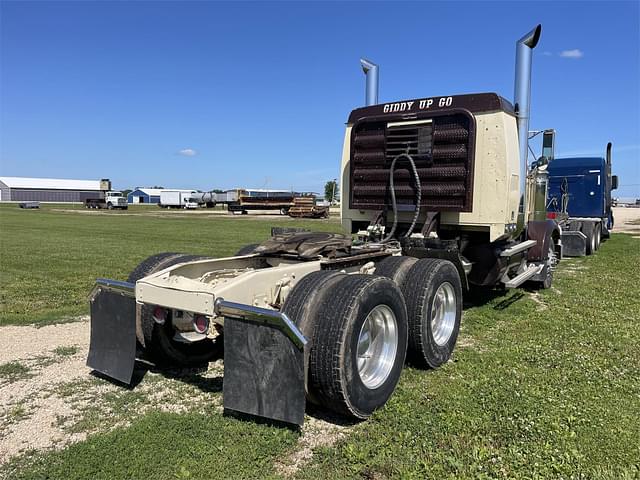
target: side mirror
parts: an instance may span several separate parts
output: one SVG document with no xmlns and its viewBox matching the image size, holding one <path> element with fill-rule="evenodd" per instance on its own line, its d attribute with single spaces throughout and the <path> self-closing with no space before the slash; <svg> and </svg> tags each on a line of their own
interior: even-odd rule
<svg viewBox="0 0 640 480">
<path fill-rule="evenodd" d="M 611 178 L 611 190 L 616 190 L 618 187 L 618 177 L 617 175 L 613 175 Z"/>
</svg>

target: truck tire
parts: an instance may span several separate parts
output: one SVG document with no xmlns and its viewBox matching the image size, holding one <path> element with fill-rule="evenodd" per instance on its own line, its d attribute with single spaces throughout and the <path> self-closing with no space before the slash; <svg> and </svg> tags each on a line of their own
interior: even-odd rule
<svg viewBox="0 0 640 480">
<path fill-rule="evenodd" d="M 415 257 L 401 256 L 390 256 L 377 263 L 374 274 L 386 277 L 394 281 L 398 287 L 402 290 L 406 276 L 411 267 L 419 260 Z"/>
<path fill-rule="evenodd" d="M 462 313 L 462 288 L 460 276 L 455 266 L 450 261 L 431 258 L 418 260 L 410 269 L 405 278 L 403 292 L 406 301 L 409 327 L 408 357 L 416 366 L 436 368 L 448 361 L 455 346 L 459 331 Z"/>
<path fill-rule="evenodd" d="M 602 234 L 602 229 L 601 224 L 600 222 L 595 224 L 594 230 L 595 242 L 596 251 L 599 250 L 601 242 Z"/>
<path fill-rule="evenodd" d="M 108 202 L 107 205 L 107 209 L 109 210 L 113 210 L 114 207 L 113 206 L 111 202 Z"/>
<path fill-rule="evenodd" d="M 595 254 L 596 250 L 595 225 L 590 222 L 586 222 L 582 224 L 582 231 L 586 237 L 586 255 L 590 255 Z"/>
<path fill-rule="evenodd" d="M 223 341 L 220 334 L 215 340 L 207 339 L 191 343 L 183 343 L 173 340 L 174 333 L 171 321 L 166 321 L 162 326 L 154 321 L 152 306 L 142 305 L 141 320 L 142 339 L 145 352 L 158 366 L 175 366 L 188 367 L 199 366 L 222 356 Z M 209 258 L 209 257 L 170 252 L 164 252 L 147 258 L 134 269 L 129 276 L 127 281 L 133 283 L 144 277 L 179 263 Z"/>
<path fill-rule="evenodd" d="M 238 256 L 249 255 L 253 253 L 255 249 L 259 244 L 255 243 L 256 244 L 250 244 L 246 245 L 241 248 L 236 252 L 235 256 Z"/>
<path fill-rule="evenodd" d="M 315 314 L 320 304 L 326 301 L 328 290 L 330 285 L 346 274 L 340 272 L 321 270 L 308 274 L 301 279 L 290 292 L 285 301 L 281 311 L 287 315 L 295 324 L 307 339 L 311 339 L 317 318 Z"/>
<path fill-rule="evenodd" d="M 556 261 L 555 242 L 553 238 L 549 238 L 549 249 L 546 266 L 544 265 L 542 273 L 543 277 L 543 281 L 536 281 L 530 282 L 535 288 L 540 289 L 547 289 L 551 288 L 553 280 L 553 269 L 555 265 Z"/>
<path fill-rule="evenodd" d="M 335 412 L 359 419 L 365 419 L 385 404 L 395 389 L 400 377 L 406 355 L 407 337 L 407 320 L 405 303 L 399 288 L 389 279 L 373 275 L 352 274 L 339 277 L 329 285 L 324 286 L 323 301 L 315 301 L 310 311 L 314 326 L 309 349 L 308 388 L 318 404 Z"/>
<path fill-rule="evenodd" d="M 305 337 L 311 342 L 316 322 L 318 318 L 316 313 L 320 305 L 326 301 L 330 286 L 346 274 L 334 271 L 326 271 L 320 270 L 309 274 L 305 276 L 296 284 L 287 297 L 281 310 L 298 328 Z M 311 390 L 307 390 L 306 395 L 308 400 L 317 405 L 320 403 Z"/>
</svg>

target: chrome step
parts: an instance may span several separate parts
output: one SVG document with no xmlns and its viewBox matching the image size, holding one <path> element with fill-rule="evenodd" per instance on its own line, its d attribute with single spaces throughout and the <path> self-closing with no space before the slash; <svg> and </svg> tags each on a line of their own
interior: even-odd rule
<svg viewBox="0 0 640 480">
<path fill-rule="evenodd" d="M 530 248 L 537 244 L 537 240 L 527 240 L 527 241 L 517 244 L 501 252 L 500 257 L 510 257 L 514 255 Z"/>
<path fill-rule="evenodd" d="M 524 271 L 509 281 L 505 282 L 505 288 L 515 288 L 519 286 L 523 283 L 542 271 L 543 265 L 529 265 Z"/>
</svg>

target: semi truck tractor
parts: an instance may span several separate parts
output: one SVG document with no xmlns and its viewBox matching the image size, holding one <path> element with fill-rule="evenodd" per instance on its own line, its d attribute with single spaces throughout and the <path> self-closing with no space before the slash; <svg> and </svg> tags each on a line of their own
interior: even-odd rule
<svg viewBox="0 0 640 480">
<path fill-rule="evenodd" d="M 605 157 L 591 157 L 557 158 L 548 165 L 549 183 L 548 217 L 557 220 L 562 230 L 563 255 L 570 256 L 591 255 L 597 251 L 602 240 L 609 238 L 614 222 L 611 192 L 618 188 L 618 177 L 612 174 L 612 143 L 608 142 Z"/>
<path fill-rule="evenodd" d="M 111 183 L 109 179 L 100 179 L 100 192 L 88 194 L 84 195 L 83 202 L 86 208 L 99 209 L 118 209 L 127 210 L 128 208 L 127 200 L 120 191 L 115 191 L 111 190 Z"/>
<path fill-rule="evenodd" d="M 462 315 L 463 295 L 473 287 L 514 287 L 529 281 L 542 288 L 551 286 L 560 235 L 557 223 L 546 218 L 545 198 L 535 192 L 546 187 L 546 178 L 537 183 L 544 162 L 531 168 L 527 165 L 531 59 L 541 33 L 540 24 L 516 43 L 515 99 L 513 104 L 495 93 L 435 96 L 377 104 L 377 65 L 363 60 L 367 81 L 367 106 L 353 110 L 347 120 L 341 164 L 343 234 L 274 230 L 269 240 L 242 249 L 236 256 L 216 259 L 177 253 L 162 253 L 143 260 L 126 281 L 98 279 L 91 295 L 91 342 L 87 365 L 126 384 L 131 381 L 136 355 L 161 365 L 200 365 L 220 356 L 224 359 L 223 403 L 226 410 L 302 425 L 306 401 L 353 418 L 364 419 L 386 403 L 398 383 L 405 359 L 422 368 L 437 368 L 449 360 L 456 344 Z"/>
</svg>

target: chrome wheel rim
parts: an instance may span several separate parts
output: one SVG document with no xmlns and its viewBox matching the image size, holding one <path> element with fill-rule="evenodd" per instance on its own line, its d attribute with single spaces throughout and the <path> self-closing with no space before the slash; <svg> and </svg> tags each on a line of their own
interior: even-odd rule
<svg viewBox="0 0 640 480">
<path fill-rule="evenodd" d="M 369 313 L 360 330 L 357 346 L 357 361 L 358 373 L 363 384 L 370 389 L 375 389 L 385 382 L 394 366 L 398 345 L 398 332 L 396 316 L 392 310 L 386 305 L 378 305 Z"/>
<path fill-rule="evenodd" d="M 433 339 L 438 346 L 443 346 L 447 344 L 454 330 L 457 310 L 456 305 L 456 295 L 453 286 L 448 282 L 444 282 L 438 288 L 433 299 L 431 313 L 431 319 L 430 323 Z"/>
</svg>

